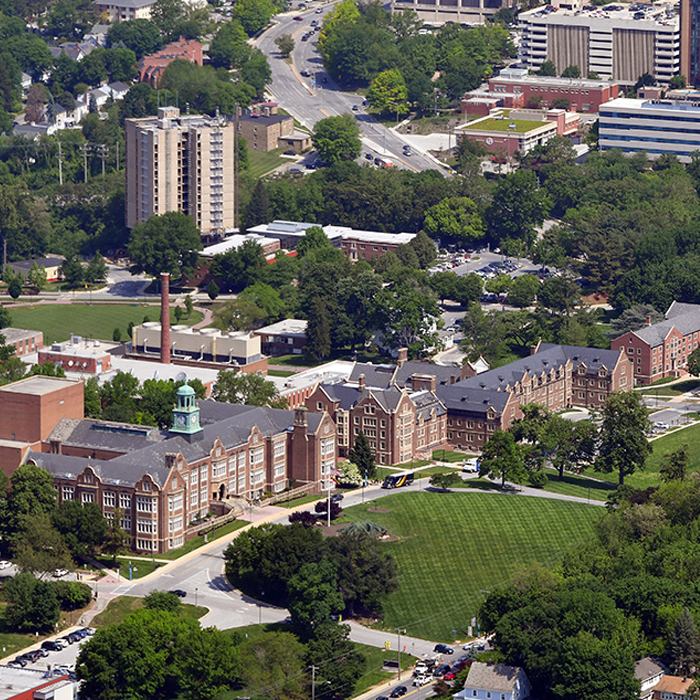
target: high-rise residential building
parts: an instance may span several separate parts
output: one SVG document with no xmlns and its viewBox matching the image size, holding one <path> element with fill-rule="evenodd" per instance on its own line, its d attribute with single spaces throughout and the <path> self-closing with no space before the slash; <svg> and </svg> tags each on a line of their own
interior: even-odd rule
<svg viewBox="0 0 700 700">
<path fill-rule="evenodd" d="M 593 74 L 599 79 L 634 84 L 645 72 L 664 84 L 680 72 L 681 58 L 679 17 L 672 5 L 620 5 L 589 9 L 563 9 L 549 5 L 520 13 L 518 19 L 522 34 L 519 55 L 522 65 L 527 69 L 538 70 L 545 61 L 553 62 L 558 75 L 571 66 L 576 66 L 583 78 Z"/>
<path fill-rule="evenodd" d="M 700 0 L 680 0 L 681 53 L 681 66 L 680 73 L 685 76 L 691 85 L 700 85 Z"/>
<path fill-rule="evenodd" d="M 234 178 L 235 126 L 224 118 L 199 115 L 182 115 L 176 107 L 161 107 L 155 117 L 126 120 L 126 223 L 129 228 L 146 221 L 151 215 L 179 211 L 191 216 L 202 233 L 221 232 L 234 227 Z"/>
<path fill-rule="evenodd" d="M 435 26 L 440 26 L 447 23 L 470 24 L 483 24 L 492 19 L 499 9 L 512 7 L 514 3 L 509 0 L 391 0 L 391 13 L 411 10 L 416 12 L 422 22 Z"/>
</svg>

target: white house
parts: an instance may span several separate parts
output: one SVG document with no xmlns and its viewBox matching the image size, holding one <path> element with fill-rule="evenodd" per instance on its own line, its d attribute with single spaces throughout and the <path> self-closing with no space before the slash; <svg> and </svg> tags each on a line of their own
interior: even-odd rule
<svg viewBox="0 0 700 700">
<path fill-rule="evenodd" d="M 652 697 L 653 690 L 661 679 L 665 672 L 664 668 L 650 658 L 646 657 L 635 662 L 635 677 L 639 680 L 641 685 L 640 692 L 640 700 L 647 700 Z"/>
<path fill-rule="evenodd" d="M 453 696 L 459 700 L 527 700 L 530 696 L 530 683 L 523 669 L 502 664 L 490 664 L 478 662 L 474 662 L 470 668 L 465 684 L 464 689 Z"/>
</svg>

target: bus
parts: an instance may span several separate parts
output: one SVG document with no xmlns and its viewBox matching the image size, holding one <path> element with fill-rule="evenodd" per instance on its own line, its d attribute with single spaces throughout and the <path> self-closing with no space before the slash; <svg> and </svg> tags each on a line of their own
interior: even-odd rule
<svg viewBox="0 0 700 700">
<path fill-rule="evenodd" d="M 387 489 L 391 489 L 411 485 L 414 480 L 414 472 L 408 471 L 392 474 L 386 477 L 382 485 L 382 488 Z"/>
</svg>

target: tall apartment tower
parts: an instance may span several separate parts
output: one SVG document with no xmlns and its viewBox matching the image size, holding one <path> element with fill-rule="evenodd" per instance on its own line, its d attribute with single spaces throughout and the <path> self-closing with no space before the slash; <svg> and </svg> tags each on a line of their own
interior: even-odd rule
<svg viewBox="0 0 700 700">
<path fill-rule="evenodd" d="M 680 5 L 681 33 L 681 74 L 686 76 L 689 85 L 696 86 L 700 85 L 700 0 L 681 0 Z"/>
<path fill-rule="evenodd" d="M 179 211 L 191 216 L 202 233 L 221 232 L 234 227 L 234 165 L 235 131 L 234 124 L 223 119 L 199 115 L 180 115 L 179 108 L 163 107 L 158 109 L 157 117 L 127 119 L 125 123 L 126 142 L 126 224 L 129 229 L 147 220 L 151 215 Z"/>
</svg>

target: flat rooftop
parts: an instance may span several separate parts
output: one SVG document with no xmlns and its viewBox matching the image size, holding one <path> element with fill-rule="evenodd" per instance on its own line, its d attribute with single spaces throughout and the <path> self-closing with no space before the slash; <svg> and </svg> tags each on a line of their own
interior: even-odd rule
<svg viewBox="0 0 700 700">
<path fill-rule="evenodd" d="M 589 22 L 602 20 L 617 23 L 628 23 L 642 30 L 656 29 L 665 26 L 671 27 L 678 24 L 678 13 L 670 3 L 665 2 L 654 4 L 632 3 L 614 3 L 588 10 L 573 10 L 544 5 L 518 14 L 520 20 L 526 19 L 530 21 L 540 19 L 545 23 L 560 24 L 585 24 Z M 549 6 L 554 9 L 548 10 Z"/>
<path fill-rule="evenodd" d="M 26 339 L 35 337 L 41 334 L 41 331 L 37 331 L 10 327 L 0 329 L 0 333 L 5 339 L 6 343 L 14 343 Z"/>
<path fill-rule="evenodd" d="M 62 378 L 41 376 L 37 375 L 20 380 L 11 384 L 0 387 L 0 392 L 37 395 L 38 396 L 48 394 L 60 389 L 76 385 L 81 380 L 75 380 Z"/>
<path fill-rule="evenodd" d="M 600 107 L 610 108 L 614 107 L 632 109 L 665 110 L 671 112 L 688 112 L 694 115 L 700 114 L 700 102 L 684 100 L 668 100 L 646 99 L 622 98 L 618 98 L 605 103 Z"/>
<path fill-rule="evenodd" d="M 259 335 L 262 334 L 280 334 L 280 333 L 305 335 L 308 323 L 306 320 L 294 319 L 285 319 L 278 322 L 255 330 L 254 333 Z"/>
<path fill-rule="evenodd" d="M 48 686 L 54 691 L 59 687 L 71 682 L 67 680 L 67 676 L 62 678 L 46 679 L 44 671 L 33 670 L 20 668 L 14 668 L 7 666 L 0 666 L 0 677 L 3 681 L 0 685 L 0 700 L 8 700 L 24 693 L 29 693 L 43 686 Z"/>
<path fill-rule="evenodd" d="M 501 119 L 489 118 L 475 122 L 468 123 L 459 128 L 468 131 L 495 131 L 511 133 L 525 133 L 549 124 L 554 125 L 554 122 L 529 120 L 512 120 L 507 117 Z"/>
</svg>

